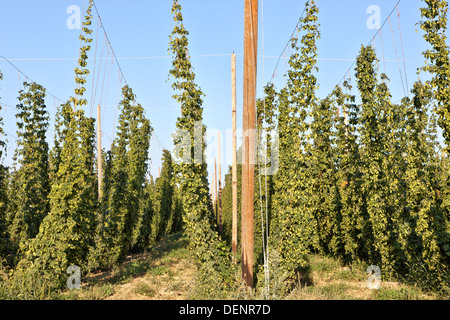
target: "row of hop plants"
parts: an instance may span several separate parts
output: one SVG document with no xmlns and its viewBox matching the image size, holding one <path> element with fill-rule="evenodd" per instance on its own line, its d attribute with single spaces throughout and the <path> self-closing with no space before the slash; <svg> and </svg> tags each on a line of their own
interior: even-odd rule
<svg viewBox="0 0 450 320">
<path fill-rule="evenodd" d="M 10 168 L 0 165 L 0 298 L 7 299 L 45 298 L 66 287 L 68 266 L 74 265 L 80 268 L 83 276 L 90 272 L 111 267 L 123 261 L 128 254 L 144 251 L 167 234 L 180 231 L 183 227 L 183 209 L 178 186 L 174 183 L 172 157 L 168 150 L 163 150 L 161 176 L 155 179 L 147 178 L 149 145 L 153 129 L 130 86 L 122 87 L 122 99 L 119 104 L 120 113 L 116 136 L 110 151 L 103 150 L 102 196 L 97 195 L 97 178 L 95 134 L 95 119 L 87 117 L 83 109 L 88 103 L 83 97 L 88 70 L 87 65 L 90 42 L 93 1 L 89 1 L 80 39 L 82 45 L 75 78 L 76 84 L 75 95 L 66 103 L 60 106 L 56 115 L 54 144 L 50 151 L 46 136 L 49 126 L 49 118 L 45 103 L 45 88 L 38 84 L 24 82 L 24 89 L 19 92 L 17 110 L 17 148 L 14 155 L 14 165 Z M 4 157 L 6 142 L 0 141 L 0 157 Z M 3 134 L 0 118 L 0 134 Z"/>
<path fill-rule="evenodd" d="M 272 253 L 277 258 L 279 270 L 271 270 L 274 277 L 281 275 L 285 281 L 297 278 L 301 271 L 309 268 L 308 255 L 314 252 L 339 258 L 345 263 L 360 261 L 381 267 L 382 279 L 401 279 L 420 284 L 430 289 L 448 292 L 450 284 L 450 221 L 448 200 L 449 182 L 448 133 L 450 129 L 448 75 L 450 69 L 449 52 L 445 36 L 448 3 L 441 0 L 425 0 L 426 6 L 420 10 L 422 19 L 419 24 L 426 40 L 432 48 L 423 53 L 428 63 L 419 72 L 427 72 L 431 79 L 427 81 L 416 81 L 409 95 L 399 103 L 393 103 L 387 74 L 378 73 L 378 61 L 373 46 L 362 46 L 356 61 L 354 80 L 346 79 L 325 98 L 317 98 L 317 41 L 320 37 L 316 1 L 306 1 L 306 13 L 299 26 L 300 38 L 294 37 L 291 41 L 292 52 L 286 77 L 286 85 L 278 90 L 270 82 L 265 88 L 263 97 L 257 101 L 257 129 L 278 130 L 279 161 L 277 174 L 267 176 L 263 175 L 264 163 L 255 172 L 255 249 L 256 274 L 264 265 L 263 243 L 269 241 L 269 264 Z M 231 243 L 231 167 L 225 178 L 223 193 L 224 239 Z M 438 141 L 438 126 L 444 131 L 444 147 Z M 264 221 L 262 227 L 261 216 L 268 219 L 268 235 Z M 271 140 L 262 151 L 271 150 Z M 263 284 L 264 278 L 261 272 L 259 282 Z"/>
<path fill-rule="evenodd" d="M 172 67 L 168 73 L 173 80 L 172 87 L 174 91 L 173 97 L 181 107 L 181 116 L 177 118 L 176 126 L 177 130 L 173 137 L 174 147 L 174 178 L 179 188 L 184 212 L 183 219 L 186 234 L 190 240 L 190 246 L 198 271 L 197 291 L 198 297 L 205 298 L 213 296 L 218 298 L 225 297 L 234 287 L 236 276 L 236 264 L 232 263 L 230 248 L 219 233 L 209 189 L 207 166 L 206 161 L 194 161 L 199 158 L 205 159 L 205 151 L 206 145 L 204 139 L 206 127 L 203 123 L 203 92 L 195 82 L 195 76 L 188 51 L 188 38 L 189 32 L 183 24 L 182 8 L 178 0 L 174 0 L 172 8 L 173 18 L 175 25 L 169 41 L 169 52 L 172 56 Z M 201 134 L 201 148 L 197 147 L 195 139 L 199 130 Z M 178 133 L 187 133 L 192 138 L 186 143 L 185 135 Z M 181 160 L 187 158 L 193 160 L 188 162 Z M 200 122 L 201 127 L 197 127 Z M 184 152 L 188 152 L 187 156 Z"/>
</svg>

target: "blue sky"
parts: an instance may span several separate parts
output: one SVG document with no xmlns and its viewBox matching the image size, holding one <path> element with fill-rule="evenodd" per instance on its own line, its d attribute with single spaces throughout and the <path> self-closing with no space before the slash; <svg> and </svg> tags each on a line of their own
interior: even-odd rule
<svg viewBox="0 0 450 320">
<path fill-rule="evenodd" d="M 174 25 L 171 12 L 172 0 L 95 0 L 112 46 L 127 82 L 133 89 L 151 121 L 161 145 L 172 150 L 171 134 L 175 129 L 175 122 L 180 113 L 179 107 L 172 97 L 171 80 L 167 81 L 171 60 L 167 52 L 169 37 Z M 30 78 L 64 101 L 72 94 L 75 86 L 74 75 L 79 49 L 79 30 L 67 28 L 66 22 L 70 15 L 66 12 L 69 5 L 87 6 L 87 0 L 0 0 L 0 54 L 7 58 Z M 189 32 L 189 47 L 197 83 L 204 93 L 204 122 L 211 131 L 221 130 L 222 138 L 231 127 L 231 52 L 237 53 L 237 101 L 238 129 L 242 122 L 242 69 L 244 0 L 181 0 L 185 26 Z M 377 5 L 383 22 L 399 0 L 318 0 L 321 37 L 318 43 L 319 70 L 317 76 L 320 85 L 318 96 L 325 97 L 343 77 L 355 58 L 362 44 L 367 45 L 376 31 L 368 28 L 366 23 L 371 15 L 366 11 L 370 5 Z M 391 80 L 390 86 L 394 103 L 404 97 L 399 67 L 406 86 L 404 62 L 409 89 L 418 77 L 416 70 L 425 63 L 422 54 L 427 46 L 416 23 L 420 20 L 419 8 L 425 5 L 421 0 L 402 0 L 399 5 L 400 20 L 396 10 L 375 40 L 378 57 L 385 60 L 386 72 Z M 304 8 L 305 0 L 260 0 L 259 25 L 258 98 L 262 96 L 262 88 L 271 77 L 276 63 Z M 105 106 L 102 114 L 103 146 L 108 148 L 113 138 L 118 114 L 116 108 L 120 80 L 117 64 L 110 60 L 91 60 L 88 65 L 91 74 L 86 85 L 86 97 L 90 103 L 96 91 L 94 104 L 100 103 Z M 5 61 L 0 60 L 0 69 L 4 75 L 4 80 L 0 82 L 0 100 L 8 141 L 8 157 L 5 163 L 9 163 L 15 147 L 16 126 L 15 110 L 4 104 L 15 107 L 19 90 L 26 79 Z M 90 58 L 110 57 L 100 28 L 95 54 L 95 40 L 89 53 Z M 151 172 L 155 174 L 160 163 L 161 148 L 154 138 L 150 152 L 152 163 Z M 287 59 L 281 59 L 274 82 L 279 89 L 283 84 Z M 50 129 L 54 128 L 55 99 L 48 95 L 47 104 L 51 117 Z M 222 151 L 223 162 L 222 175 L 227 171 L 226 154 Z M 96 40 L 97 18 L 94 10 L 93 36 Z M 86 109 L 87 115 L 92 114 L 90 105 Z M 49 130 L 49 143 L 52 139 L 53 131 Z M 354 67 L 349 74 L 354 80 Z M 380 62 L 380 69 L 384 72 L 384 63 Z M 398 65 L 397 57 L 402 60 Z"/>
</svg>

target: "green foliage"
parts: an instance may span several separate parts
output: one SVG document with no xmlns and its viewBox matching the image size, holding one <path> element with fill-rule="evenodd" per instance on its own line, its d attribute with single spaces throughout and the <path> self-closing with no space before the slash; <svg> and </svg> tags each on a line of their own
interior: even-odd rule
<svg viewBox="0 0 450 320">
<path fill-rule="evenodd" d="M 144 115 L 144 110 L 140 104 L 135 105 L 135 96 L 131 88 L 124 86 L 122 90 L 123 98 L 120 103 L 122 111 L 119 117 L 118 135 L 113 144 L 110 157 L 111 164 L 107 166 L 107 171 L 104 177 L 106 192 L 103 198 L 103 215 L 105 248 L 108 248 L 109 264 L 117 263 L 126 256 L 139 239 L 139 223 L 144 214 L 149 214 L 148 210 L 153 210 L 145 203 L 145 176 L 147 169 L 148 152 L 152 128 L 148 119 Z"/>
<path fill-rule="evenodd" d="M 442 128 L 445 145 L 443 152 L 445 157 L 449 156 L 450 133 L 450 93 L 449 89 L 450 59 L 449 55 L 450 51 L 446 41 L 447 20 L 448 12 L 448 2 L 444 0 L 424 0 L 427 6 L 420 9 L 423 20 L 419 24 L 424 33 L 424 38 L 431 48 L 422 53 L 426 59 L 426 65 L 421 69 L 431 74 L 432 78 L 426 85 L 427 90 L 430 90 L 435 101 L 435 104 L 433 109 L 437 116 L 437 124 Z M 430 170 L 431 174 L 427 176 L 434 190 L 438 190 L 440 207 L 437 210 L 432 199 L 430 204 L 433 211 L 427 217 L 422 215 L 418 222 L 418 227 L 421 231 L 424 244 L 423 258 L 431 270 L 442 269 L 438 274 L 448 274 L 448 262 L 450 257 L 450 206 L 448 201 L 450 193 L 450 179 L 448 174 L 444 174 L 438 188 L 435 184 L 435 179 L 434 170 Z M 437 164 L 436 157 L 432 157 L 432 167 Z M 441 259 L 447 264 L 442 265 Z"/>
<path fill-rule="evenodd" d="M 140 218 L 140 210 L 142 198 L 144 191 L 145 178 L 148 167 L 148 156 L 151 134 L 153 130 L 149 120 L 145 118 L 144 109 L 139 103 L 132 108 L 130 126 L 130 131 L 129 150 L 127 151 L 128 177 L 128 203 L 130 211 L 125 221 L 125 228 L 123 233 L 125 237 L 124 247 L 123 248 L 124 252 L 128 252 L 134 244 L 137 238 L 135 230 Z"/>
<path fill-rule="evenodd" d="M 48 115 L 44 101 L 45 95 L 45 89 L 41 86 L 35 83 L 29 84 L 25 82 L 23 87 L 26 89 L 20 91 L 19 99 L 20 103 L 17 107 L 19 113 L 15 116 L 18 120 L 17 124 L 18 130 L 17 134 L 18 138 L 15 159 L 18 160 L 20 167 L 12 175 L 14 190 L 10 196 L 10 235 L 13 242 L 17 246 L 29 239 L 34 237 L 38 234 L 40 224 L 49 211 L 48 195 L 50 191 L 48 156 L 48 145 L 46 141 L 46 131 L 48 127 Z"/>
<path fill-rule="evenodd" d="M 149 247 L 152 243 L 152 233 L 153 229 L 152 224 L 152 220 L 155 214 L 154 205 L 155 186 L 152 175 L 150 179 L 146 181 L 143 196 L 142 202 L 140 208 L 141 212 L 139 213 L 141 218 L 136 228 L 138 233 L 136 241 L 132 250 L 136 252 L 142 251 Z"/>
<path fill-rule="evenodd" d="M 310 158 L 311 162 L 310 173 L 311 177 L 310 190 L 311 197 L 310 201 L 313 214 L 317 223 L 317 232 L 319 240 L 319 247 L 326 253 L 336 256 L 341 255 L 342 249 L 341 225 L 342 219 L 340 209 L 340 203 L 339 192 L 337 184 L 337 172 L 334 162 L 334 152 L 332 146 L 334 139 L 332 129 L 337 111 L 332 103 L 330 98 L 325 98 L 319 103 L 314 105 L 312 111 L 311 136 L 312 140 L 311 153 Z"/>
<path fill-rule="evenodd" d="M 176 0 L 173 4 L 172 11 L 176 24 L 170 37 L 169 52 L 173 54 L 172 68 L 168 73 L 175 79 L 171 87 L 179 92 L 173 95 L 174 99 L 181 105 L 181 116 L 177 120 L 176 127 L 182 132 L 187 132 L 191 135 L 188 147 L 190 163 L 180 162 L 178 157 L 183 158 L 182 151 L 176 155 L 174 169 L 175 180 L 178 185 L 183 205 L 185 230 L 191 242 L 191 247 L 194 251 L 202 282 L 214 281 L 223 284 L 231 276 L 230 271 L 231 258 L 229 250 L 219 236 L 213 225 L 214 218 L 209 195 L 207 175 L 207 167 L 205 161 L 193 161 L 200 155 L 203 160 L 205 145 L 203 137 L 207 128 L 203 124 L 198 131 L 194 128 L 202 121 L 202 92 L 194 82 L 195 76 L 188 55 L 188 31 L 184 28 L 181 7 Z M 194 141 L 195 133 L 200 130 L 200 142 L 196 141 L 200 151 L 196 150 Z M 176 148 L 182 141 L 180 135 L 174 135 L 174 144 Z"/>
<path fill-rule="evenodd" d="M 155 180 L 154 201 L 153 207 L 155 212 L 153 217 L 152 226 L 152 242 L 158 241 L 168 233 L 167 231 L 171 229 L 172 225 L 172 221 L 171 217 L 173 213 L 174 191 L 172 158 L 170 152 L 167 150 L 163 150 L 161 176 Z"/>
<path fill-rule="evenodd" d="M 445 220 L 440 203 L 440 187 L 437 178 L 439 169 L 436 160 L 436 139 L 433 135 L 432 130 L 433 124 L 426 111 L 432 98 L 431 89 L 428 84 L 424 84 L 419 81 L 415 83 L 412 92 L 414 96 L 409 106 L 408 119 L 408 127 L 411 134 L 408 143 L 408 165 L 405 175 L 407 182 L 408 219 L 410 230 L 408 241 L 408 261 L 413 262 L 420 261 L 429 272 L 441 271 L 437 274 L 444 274 L 445 269 L 441 270 L 445 264 L 445 251 L 441 251 L 443 244 L 448 243 L 448 235 L 445 231 Z"/>
<path fill-rule="evenodd" d="M 92 244 L 92 235 L 94 231 L 95 219 L 95 205 L 92 193 L 94 178 L 91 171 L 91 166 L 86 165 L 87 159 L 93 155 L 86 155 L 83 151 L 82 133 L 90 129 L 91 135 L 94 135 L 93 123 L 84 117 L 82 109 L 72 113 L 71 121 L 67 127 L 67 133 L 61 154 L 61 162 L 56 179 L 52 184 L 49 197 L 50 201 L 50 211 L 41 224 L 38 235 L 19 248 L 23 254 L 23 258 L 20 262 L 17 269 L 32 268 L 48 271 L 54 278 L 62 280 L 68 266 L 72 264 L 79 266 L 82 270 L 86 270 L 88 253 Z M 89 129 L 83 129 L 84 125 Z"/>
<path fill-rule="evenodd" d="M 374 50 L 371 46 L 365 47 L 363 46 L 357 59 L 356 75 L 358 87 L 362 103 L 361 102 L 360 129 L 360 152 L 362 181 L 361 192 L 366 202 L 366 208 L 368 216 L 364 220 L 366 226 L 362 232 L 362 237 L 374 244 L 371 246 L 366 246 L 368 258 L 375 263 L 379 263 L 382 255 L 383 262 L 387 262 L 387 243 L 388 239 L 387 226 L 387 219 L 384 200 L 383 186 L 385 182 L 386 175 L 382 170 L 383 161 L 384 135 L 380 127 L 380 123 L 384 121 L 383 116 L 383 109 L 378 108 L 376 101 L 377 77 L 375 69 L 375 63 L 376 59 Z"/>
<path fill-rule="evenodd" d="M 175 186 L 172 205 L 172 211 L 170 220 L 171 224 L 171 227 L 169 223 L 167 230 L 166 228 L 166 234 L 169 234 L 178 232 L 182 230 L 183 230 L 183 223 L 184 209 L 181 195 L 180 194 L 179 189 Z"/>
<path fill-rule="evenodd" d="M 405 260 L 404 253 L 407 234 L 401 227 L 404 223 L 404 213 L 406 197 L 404 175 L 406 164 L 404 157 L 406 150 L 406 134 L 405 130 L 406 112 L 404 104 L 394 105 L 390 102 L 391 96 L 387 84 L 387 78 L 386 74 L 381 74 L 381 80 L 379 84 L 375 67 L 376 57 L 373 47 L 361 47 L 361 52 L 357 59 L 356 75 L 358 88 L 361 98 L 361 111 L 359 123 L 360 143 L 361 178 L 362 182 L 361 189 L 367 215 L 362 214 L 361 219 L 366 223 L 360 236 L 373 242 L 370 246 L 364 246 L 362 255 L 369 259 L 373 263 L 380 265 L 386 278 L 392 276 L 393 272 L 400 269 Z"/>
<path fill-rule="evenodd" d="M 0 140 L 0 159 L 3 159 L 4 155 L 5 152 L 6 154 L 6 141 Z M 3 140 L 4 133 L 3 126 L 3 117 L 0 117 L 0 134 Z M 0 80 L 3 80 L 3 75 L 1 71 L 0 72 Z M 0 104 L 0 111 L 1 109 L 2 108 Z"/>
<path fill-rule="evenodd" d="M 7 227 L 8 226 L 6 216 L 6 212 L 8 201 L 8 193 L 7 195 L 8 186 L 7 181 L 8 177 L 7 175 L 8 171 L 6 167 L 2 164 L 0 164 L 0 257 L 4 258 L 5 257 L 12 253 L 13 245 L 10 240 L 10 237 L 8 232 Z M 3 258 L 0 265 L 4 263 Z"/>
<path fill-rule="evenodd" d="M 6 257 L 10 252 L 12 245 L 9 239 L 9 235 L 7 229 L 7 221 L 6 217 L 7 213 L 8 197 L 8 169 L 0 162 L 0 257 Z M 6 150 L 6 142 L 2 140 L 4 135 L 3 126 L 3 119 L 4 118 L 0 117 L 0 161 L 3 161 L 4 153 Z M 0 70 L 0 80 L 3 80 L 3 75 Z M 1 266 L 4 262 L 2 258 L 0 265 Z M 0 104 L 0 110 L 2 108 Z"/>
<path fill-rule="evenodd" d="M 267 239 L 270 233 L 270 228 L 272 217 L 273 174 L 276 172 L 275 167 L 279 164 L 276 163 L 276 155 L 271 152 L 277 149 L 272 147 L 276 144 L 276 139 L 273 135 L 275 128 L 275 110 L 277 109 L 276 100 L 276 92 L 273 84 L 268 84 L 264 89 L 264 99 L 259 99 L 256 104 L 256 119 L 257 141 L 256 163 L 259 165 L 255 171 L 254 206 L 255 210 L 254 219 L 254 269 L 258 270 L 258 264 L 264 264 L 264 255 L 267 255 L 267 250 L 263 251 L 266 247 Z M 238 180 L 242 180 L 240 176 L 243 166 L 239 166 Z M 240 193 L 238 190 L 238 198 Z"/>
<path fill-rule="evenodd" d="M 35 270 L 48 273 L 50 282 L 62 285 L 67 277 L 65 273 L 69 265 L 78 265 L 84 273 L 88 267 L 87 258 L 93 244 L 93 236 L 95 229 L 95 217 L 97 205 L 93 187 L 95 179 L 93 172 L 94 157 L 93 153 L 95 136 L 94 125 L 94 119 L 85 117 L 83 109 L 76 110 L 76 106 L 86 104 L 72 97 L 69 103 L 63 105 L 60 111 L 61 115 L 57 124 L 57 138 L 58 144 L 52 158 L 52 173 L 51 190 L 49 196 L 50 211 L 40 225 L 38 234 L 24 243 L 19 244 L 21 257 L 12 277 L 19 278 L 30 270 Z M 92 1 L 90 1 L 82 35 L 84 44 L 91 42 L 85 35 L 92 33 L 85 27 L 90 25 Z M 87 52 L 90 47 L 85 45 L 82 50 L 81 57 L 79 64 L 81 68 L 86 67 Z M 84 90 L 75 93 L 82 95 Z M 78 83 L 84 85 L 83 81 Z M 84 75 L 88 71 L 83 71 Z"/>
<path fill-rule="evenodd" d="M 19 270 L 21 271 L 16 271 L 13 277 L 5 277 L 3 274 L 0 278 L 0 300 L 42 300 L 51 298 L 53 293 L 56 292 L 59 285 L 49 273 L 36 267 L 31 267 L 29 268 Z M 0 274 L 4 271 L 0 270 Z"/>
<path fill-rule="evenodd" d="M 430 84 L 433 90 L 433 94 L 436 99 L 437 103 L 435 111 L 439 117 L 437 122 L 443 130 L 444 139 L 447 146 L 445 150 L 447 153 L 450 142 L 450 93 L 449 88 L 450 80 L 449 76 L 450 68 L 450 52 L 446 42 L 446 38 L 448 3 L 444 0 L 423 0 L 428 6 L 420 9 L 421 13 L 421 17 L 425 19 L 419 23 L 421 29 L 425 32 L 424 39 L 431 45 L 431 49 L 426 50 L 423 54 L 427 60 L 427 64 L 420 69 L 430 73 L 433 77 L 430 82 Z"/>
<path fill-rule="evenodd" d="M 359 107 L 355 102 L 355 96 L 350 93 L 352 88 L 348 81 L 344 81 L 343 85 L 345 92 L 338 85 L 333 92 L 333 101 L 338 109 L 342 111 L 342 115 L 337 118 L 335 125 L 336 130 L 335 151 L 335 164 L 337 168 L 337 185 L 339 189 L 341 224 L 341 240 L 343 244 L 345 260 L 352 261 L 357 257 L 362 255 L 362 250 L 365 240 L 360 236 L 364 221 L 364 199 L 359 196 L 362 181 L 360 171 L 361 166 L 359 148 L 357 140 L 357 130 Z"/>
<path fill-rule="evenodd" d="M 224 185 L 222 191 L 222 223 L 223 223 L 221 236 L 226 242 L 230 247 L 232 240 L 232 167 L 230 166 L 224 178 Z M 237 151 L 237 197 L 237 230 L 238 248 L 240 247 L 241 231 L 240 225 L 239 221 L 241 221 L 241 211 L 242 207 L 241 203 L 242 177 L 242 167 L 241 163 L 242 155 L 242 148 L 240 147 Z M 260 206 L 259 199 L 255 198 L 258 203 L 255 202 L 255 208 L 258 208 Z M 255 230 L 262 228 L 260 222 L 257 226 L 255 222 Z M 261 250 L 262 248 L 258 248 L 257 249 L 255 245 L 255 250 Z"/>
<path fill-rule="evenodd" d="M 92 23 L 92 14 L 93 0 L 89 0 L 89 5 L 86 11 L 85 19 L 82 24 L 83 25 L 81 34 L 80 34 L 79 38 L 82 44 L 83 44 L 80 49 L 80 55 L 78 61 L 78 66 L 75 70 L 75 81 L 77 85 L 75 92 L 75 97 L 71 97 L 70 101 L 73 105 L 75 109 L 79 106 L 87 105 L 87 100 L 82 98 L 82 97 L 86 90 L 84 86 L 86 82 L 86 78 L 90 71 L 86 67 L 88 58 L 87 53 L 91 48 L 90 44 L 93 40 L 89 37 L 92 33 L 92 30 L 89 29 Z"/>
<path fill-rule="evenodd" d="M 64 125 L 69 123 L 71 114 L 70 111 L 71 107 L 70 102 L 66 102 L 66 103 L 57 107 L 57 111 L 55 117 L 55 128 L 54 143 L 49 155 L 49 173 L 50 183 L 54 183 L 52 182 L 55 181 L 56 177 L 61 161 L 61 156 L 62 146 L 64 142 L 67 130 Z"/>
<path fill-rule="evenodd" d="M 289 61 L 290 69 L 288 73 L 287 86 L 280 91 L 278 98 L 279 161 L 280 159 L 279 170 L 275 178 L 274 186 L 275 190 L 272 233 L 275 240 L 275 249 L 281 254 L 284 267 L 289 273 L 292 278 L 298 270 L 308 264 L 305 255 L 309 253 L 312 248 L 317 248 L 319 244 L 317 232 L 317 225 L 311 206 L 311 161 L 307 133 L 309 129 L 309 125 L 306 120 L 308 114 L 318 102 L 315 93 L 317 86 L 317 80 L 313 73 L 315 68 L 317 54 L 316 41 L 320 35 L 316 24 L 318 9 L 314 1 L 306 2 L 306 13 L 301 22 L 300 30 L 305 32 L 301 40 L 302 48 L 297 47 L 298 38 L 293 38 L 291 46 L 294 52 Z"/>
</svg>

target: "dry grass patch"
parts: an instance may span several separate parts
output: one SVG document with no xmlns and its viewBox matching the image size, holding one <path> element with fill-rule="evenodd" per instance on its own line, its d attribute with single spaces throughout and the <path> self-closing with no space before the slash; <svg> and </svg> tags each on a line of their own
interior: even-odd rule
<svg viewBox="0 0 450 320">
<path fill-rule="evenodd" d="M 187 248 L 188 242 L 180 233 L 171 236 L 159 242 L 146 252 L 130 256 L 119 266 L 107 271 L 90 274 L 86 279 L 82 279 L 83 285 L 81 290 L 67 291 L 60 297 L 63 299 L 79 299 L 92 300 L 96 299 L 119 300 L 180 300 L 199 299 L 196 294 L 197 282 L 197 271 L 190 252 Z M 363 263 L 354 263 L 350 265 L 344 265 L 339 260 L 317 255 L 310 255 L 310 266 L 301 272 L 298 279 L 292 283 L 292 290 L 288 293 L 279 295 L 276 299 L 305 300 L 390 300 L 437 299 L 436 295 L 399 282 L 382 281 L 380 290 L 372 290 L 367 287 L 367 266 Z M 237 287 L 227 298 L 231 299 L 253 299 L 264 296 L 257 295 L 256 291 L 249 294 Z"/>
<path fill-rule="evenodd" d="M 181 259 L 175 263 L 172 262 L 170 268 L 160 264 L 151 268 L 144 276 L 138 277 L 129 282 L 116 287 L 116 292 L 107 298 L 107 300 L 182 300 L 187 299 L 189 292 L 194 286 L 196 270 L 195 266 L 187 260 Z"/>
<path fill-rule="evenodd" d="M 328 257 L 324 257 L 317 255 L 310 255 L 310 266 L 307 277 L 311 280 L 309 284 L 303 286 L 299 286 L 291 292 L 286 298 L 297 300 L 400 300 L 420 300 L 437 299 L 436 295 L 424 291 L 416 287 L 410 286 L 399 282 L 387 281 L 381 281 L 381 289 L 375 290 L 367 288 L 367 281 L 366 266 L 360 262 L 349 266 L 343 266 L 340 261 Z"/>
<path fill-rule="evenodd" d="M 186 299 L 195 282 L 196 269 L 191 259 L 190 253 L 187 248 L 188 240 L 184 238 L 181 233 L 176 233 L 159 242 L 147 251 L 129 256 L 120 265 L 107 270 L 88 274 L 82 281 L 82 290 L 64 291 L 58 298 L 62 299 L 89 300 L 142 300 L 146 299 L 169 300 Z"/>
</svg>

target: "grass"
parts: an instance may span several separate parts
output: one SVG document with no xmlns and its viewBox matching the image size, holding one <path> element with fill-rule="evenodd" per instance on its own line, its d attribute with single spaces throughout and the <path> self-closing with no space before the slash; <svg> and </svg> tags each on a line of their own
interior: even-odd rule
<svg viewBox="0 0 450 320">
<path fill-rule="evenodd" d="M 399 289 L 387 288 L 381 288 L 374 293 L 374 298 L 377 300 L 417 300 L 421 299 L 421 293 L 419 290 L 412 288 L 407 287 L 403 287 Z"/>
<path fill-rule="evenodd" d="M 84 279 L 81 290 L 66 290 L 55 297 L 57 299 L 86 300 L 113 299 L 127 300 L 154 299 L 179 299 L 186 298 L 188 292 L 193 286 L 196 271 L 187 248 L 188 240 L 180 233 L 168 236 L 143 253 L 128 256 L 122 264 L 109 270 L 90 274 Z"/>
<path fill-rule="evenodd" d="M 435 293 L 418 288 L 419 286 L 397 282 L 390 282 L 382 280 L 380 289 L 374 290 L 367 288 L 366 263 L 356 262 L 350 265 L 344 265 L 340 260 L 313 254 L 308 256 L 310 266 L 301 272 L 288 291 L 282 289 L 268 296 L 264 293 L 262 283 L 256 289 L 248 290 L 240 281 L 240 275 L 236 273 L 235 284 L 231 291 L 225 292 L 218 290 L 204 290 L 198 282 L 196 268 L 193 262 L 192 254 L 188 248 L 189 240 L 181 233 L 177 233 L 166 238 L 157 243 L 146 252 L 129 256 L 121 265 L 106 271 L 89 274 L 82 281 L 82 288 L 78 290 L 66 290 L 60 293 L 50 295 L 49 299 L 96 300 L 108 299 L 133 300 L 155 299 L 160 300 L 183 299 L 253 299 L 326 300 L 414 300 L 441 299 L 445 298 Z M 278 271 L 276 263 L 270 272 L 276 277 Z M 271 284 L 273 288 L 280 286 L 275 277 Z"/>
<path fill-rule="evenodd" d="M 380 289 L 370 289 L 366 286 L 368 277 L 364 263 L 358 262 L 348 265 L 343 265 L 339 260 L 312 254 L 309 259 L 311 263 L 309 276 L 312 280 L 310 284 L 302 287 L 297 287 L 288 294 L 287 299 L 305 299 L 314 300 L 318 299 L 333 300 L 417 300 L 441 299 L 436 293 L 425 291 L 417 287 L 398 282 L 381 281 L 381 285 Z"/>
<path fill-rule="evenodd" d="M 139 282 L 134 289 L 133 292 L 139 295 L 142 295 L 148 297 L 153 297 L 156 295 L 157 291 L 157 290 L 148 284 L 144 282 Z"/>
<path fill-rule="evenodd" d="M 160 266 L 155 266 L 150 268 L 148 272 L 148 274 L 152 275 L 153 276 L 157 276 L 164 275 L 170 273 L 170 271 L 168 267 L 159 265 Z"/>
</svg>

